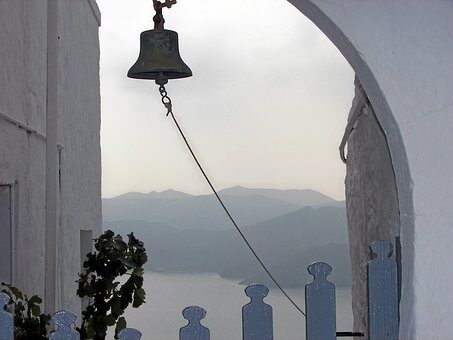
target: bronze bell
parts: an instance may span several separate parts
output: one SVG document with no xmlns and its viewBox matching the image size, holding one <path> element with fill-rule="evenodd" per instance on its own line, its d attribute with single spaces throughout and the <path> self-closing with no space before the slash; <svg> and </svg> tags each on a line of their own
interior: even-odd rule
<svg viewBox="0 0 453 340">
<path fill-rule="evenodd" d="M 167 82 L 165 81 L 169 79 L 175 79 L 188 77 L 192 76 L 192 71 L 184 62 L 181 57 L 179 51 L 178 38 L 178 34 L 174 31 L 163 29 L 153 29 L 141 33 L 140 40 L 140 53 L 138 59 L 128 72 L 128 78 L 144 79 L 148 79 Z"/>
</svg>

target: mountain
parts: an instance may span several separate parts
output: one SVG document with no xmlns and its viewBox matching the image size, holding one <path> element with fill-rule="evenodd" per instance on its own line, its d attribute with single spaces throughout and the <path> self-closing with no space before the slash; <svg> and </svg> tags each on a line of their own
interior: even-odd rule
<svg viewBox="0 0 453 340">
<path fill-rule="evenodd" d="M 350 269 L 344 267 L 349 265 L 348 240 L 345 208 L 325 207 L 316 209 L 307 207 L 291 213 L 260 223 L 243 228 L 243 232 L 249 240 L 266 265 L 279 267 L 280 272 L 287 272 L 280 276 L 285 285 L 294 285 L 293 281 L 289 280 L 291 273 L 302 270 L 305 275 L 305 267 L 312 262 L 324 259 L 323 255 L 313 250 L 320 247 L 335 248 L 337 244 L 343 245 L 347 255 L 347 261 L 332 261 L 343 257 L 331 256 L 327 260 L 338 267 L 339 263 L 343 263 L 339 268 L 350 279 Z M 262 269 L 249 254 L 247 260 L 241 259 L 238 266 L 232 261 L 220 274 L 224 276 L 246 280 L 251 277 L 256 277 L 256 273 L 262 273 Z M 301 284 L 307 281 L 300 281 Z"/>
<path fill-rule="evenodd" d="M 282 190 L 278 189 L 257 189 L 247 188 L 240 186 L 230 187 L 219 192 L 221 195 L 236 196 L 244 196 L 261 195 L 267 197 L 276 199 L 301 206 L 313 206 L 330 204 L 334 204 L 338 202 L 328 196 L 314 190 L 308 189 L 299 190 L 295 189 Z"/>
<path fill-rule="evenodd" d="M 191 229 L 216 230 L 226 230 L 231 227 L 231 223 L 213 195 L 204 195 L 196 196 L 172 190 L 160 192 L 141 193 L 133 192 L 121 195 L 117 197 L 103 200 L 103 215 L 104 221 L 130 220 L 138 220 L 163 223 L 181 230 Z M 219 193 L 239 225 L 243 226 L 258 223 L 287 213 L 296 211 L 304 206 L 325 206 L 342 204 L 329 197 L 313 190 L 250 189 L 237 186 L 223 190 Z"/>
<path fill-rule="evenodd" d="M 153 191 L 148 193 L 133 192 L 125 193 L 114 198 L 118 200 L 135 199 L 170 199 L 185 198 L 192 197 L 192 195 L 170 189 L 160 192 Z"/>
<path fill-rule="evenodd" d="M 306 207 L 242 228 L 243 232 L 263 260 L 285 286 L 303 286 L 307 281 L 306 266 L 319 259 L 328 261 L 334 268 L 333 278 L 338 285 L 350 285 L 350 268 L 347 241 L 346 215 L 344 207 L 328 207 L 314 208 Z M 165 223 L 131 220 L 104 222 L 104 226 L 122 234 L 133 231 L 138 238 L 144 241 L 149 253 L 150 261 L 147 265 L 147 269 L 156 271 L 196 273 L 207 272 L 215 272 L 227 278 L 237 279 L 245 283 L 254 281 L 267 283 L 259 265 L 235 230 L 230 227 L 224 230 L 177 229 Z"/>
<path fill-rule="evenodd" d="M 231 228 L 231 223 L 214 196 L 193 196 L 173 199 L 141 198 L 121 198 L 103 199 L 103 221 L 130 220 L 138 220 L 164 223 L 181 230 L 193 229 L 214 230 L 227 230 Z M 296 205 L 263 196 L 250 196 L 244 197 L 224 196 L 223 200 L 240 225 L 245 225 L 257 223 L 279 215 L 294 211 L 300 208 Z"/>
<path fill-rule="evenodd" d="M 346 203 L 343 199 L 343 201 L 336 201 L 328 203 L 324 203 L 315 205 L 310 206 L 314 208 L 327 207 L 337 207 L 341 208 L 346 209 Z"/>
<path fill-rule="evenodd" d="M 347 243 L 348 241 L 346 216 L 344 208 L 329 207 L 315 208 L 306 207 L 294 212 L 289 213 L 270 220 L 253 225 L 244 228 L 244 234 L 253 239 L 253 243 L 267 251 L 271 250 L 274 256 L 278 253 L 282 253 L 282 258 L 287 254 L 292 254 L 296 253 L 302 249 L 307 249 L 331 243 Z"/>
</svg>

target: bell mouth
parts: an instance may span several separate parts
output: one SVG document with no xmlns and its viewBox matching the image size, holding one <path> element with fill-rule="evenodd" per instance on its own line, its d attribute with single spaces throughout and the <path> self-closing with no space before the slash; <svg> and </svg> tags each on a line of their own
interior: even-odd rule
<svg viewBox="0 0 453 340">
<path fill-rule="evenodd" d="M 141 33 L 140 38 L 140 51 L 138 59 L 134 65 L 129 70 L 127 75 L 129 78 L 151 80 L 160 80 L 186 78 L 192 76 L 192 71 L 184 62 L 181 57 L 179 52 L 178 33 L 168 30 L 159 30 L 153 29 Z"/>
<path fill-rule="evenodd" d="M 151 80 L 174 79 L 185 78 L 190 77 L 192 76 L 192 72 L 183 73 L 176 71 L 172 72 L 167 70 L 146 72 L 134 72 L 130 70 L 129 71 L 127 75 L 129 78 L 138 79 Z"/>
</svg>

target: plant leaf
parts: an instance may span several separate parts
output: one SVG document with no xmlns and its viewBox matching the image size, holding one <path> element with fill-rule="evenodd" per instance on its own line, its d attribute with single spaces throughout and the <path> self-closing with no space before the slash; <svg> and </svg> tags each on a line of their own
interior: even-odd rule
<svg viewBox="0 0 453 340">
<path fill-rule="evenodd" d="M 133 308 L 137 308 L 142 305 L 145 301 L 145 297 L 146 293 L 145 293 L 144 289 L 140 288 L 135 291 L 134 296 L 133 304 Z"/>
<path fill-rule="evenodd" d="M 30 306 L 31 311 L 33 316 L 38 317 L 40 316 L 40 307 L 37 305 L 34 305 Z"/>
<path fill-rule="evenodd" d="M 137 267 L 133 269 L 132 275 L 133 275 L 141 277 L 143 276 L 144 272 L 143 268 Z"/>
<path fill-rule="evenodd" d="M 118 334 L 122 329 L 126 328 L 127 324 L 125 319 L 124 317 L 120 317 L 117 322 L 116 324 L 115 333 L 115 338 L 117 339 Z"/>
</svg>

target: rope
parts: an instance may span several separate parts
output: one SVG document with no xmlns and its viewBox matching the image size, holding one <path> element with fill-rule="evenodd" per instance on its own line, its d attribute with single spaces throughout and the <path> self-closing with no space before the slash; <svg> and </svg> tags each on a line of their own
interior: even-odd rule
<svg viewBox="0 0 453 340">
<path fill-rule="evenodd" d="M 265 265 L 243 233 L 221 198 L 198 159 L 179 124 L 172 110 L 172 104 L 171 99 L 167 96 L 167 92 L 162 84 L 159 89 L 162 96 L 162 102 L 167 109 L 167 116 L 170 115 L 180 134 L 184 142 L 205 179 L 221 206 L 239 234 L 255 258 L 269 277 L 278 288 L 295 308 L 306 318 L 306 313 L 302 310 L 288 294 Z"/>
</svg>

